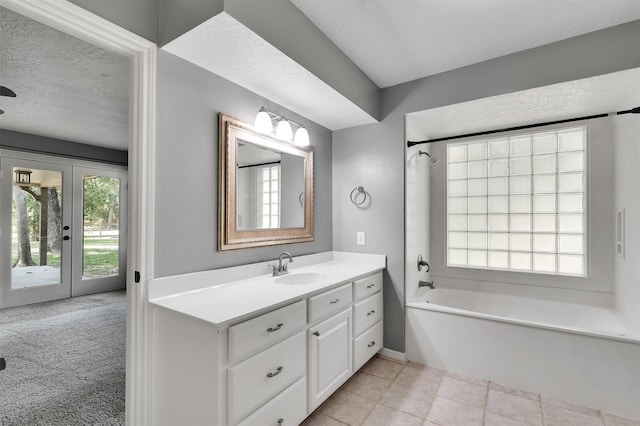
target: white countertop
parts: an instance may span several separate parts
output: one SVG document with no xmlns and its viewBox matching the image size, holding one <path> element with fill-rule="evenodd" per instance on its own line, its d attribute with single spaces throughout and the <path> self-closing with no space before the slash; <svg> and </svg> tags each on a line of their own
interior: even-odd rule
<svg viewBox="0 0 640 426">
<path fill-rule="evenodd" d="M 386 267 L 386 256 L 343 253 L 332 253 L 333 260 L 290 270 L 288 276 L 304 273 L 320 273 L 327 276 L 321 283 L 309 284 L 280 284 L 275 282 L 276 278 L 270 274 L 228 282 L 149 299 L 152 305 L 171 310 L 181 314 L 205 321 L 217 326 L 224 326 L 301 299 L 380 271 Z M 219 281 L 220 274 L 225 274 L 225 270 L 218 270 L 192 275 L 192 279 L 206 281 L 209 273 L 212 282 Z M 185 280 L 182 276 L 163 278 L 164 282 L 172 280 Z"/>
</svg>

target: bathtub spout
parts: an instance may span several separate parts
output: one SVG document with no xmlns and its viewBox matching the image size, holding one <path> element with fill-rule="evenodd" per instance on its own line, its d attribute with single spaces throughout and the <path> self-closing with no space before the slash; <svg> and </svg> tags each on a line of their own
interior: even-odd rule
<svg viewBox="0 0 640 426">
<path fill-rule="evenodd" d="M 420 286 L 418 287 L 428 287 L 432 289 L 435 289 L 435 286 L 433 281 L 429 282 L 420 280 L 418 285 Z"/>
</svg>

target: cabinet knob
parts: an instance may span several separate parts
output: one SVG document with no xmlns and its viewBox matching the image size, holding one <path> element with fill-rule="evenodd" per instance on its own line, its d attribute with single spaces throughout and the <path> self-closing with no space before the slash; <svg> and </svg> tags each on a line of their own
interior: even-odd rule
<svg viewBox="0 0 640 426">
<path fill-rule="evenodd" d="M 284 420 L 285 419 L 281 418 L 277 420 L 277 424 L 280 425 L 284 424 Z"/>
<path fill-rule="evenodd" d="M 330 301 L 330 304 L 334 304 L 338 303 L 340 299 L 338 298 L 332 301 Z"/>
<path fill-rule="evenodd" d="M 366 286 L 367 289 L 374 288 L 375 286 L 375 284 L 371 284 Z"/>
<path fill-rule="evenodd" d="M 313 335 L 318 336 L 320 336 L 320 332 L 318 331 L 314 332 L 313 331 Z"/>
<path fill-rule="evenodd" d="M 275 372 L 268 372 L 266 376 L 270 378 L 274 377 L 278 375 L 282 372 L 284 368 L 283 366 L 279 366 L 276 370 Z"/>
<path fill-rule="evenodd" d="M 282 323 L 278 323 L 276 327 L 271 327 L 266 330 L 269 332 L 274 332 L 279 330 L 283 328 L 284 324 Z"/>
<path fill-rule="evenodd" d="M 371 341 L 370 345 L 369 343 L 368 346 L 368 347 L 372 347 L 374 346 L 376 342 L 375 341 Z"/>
<path fill-rule="evenodd" d="M 371 310 L 371 311 L 367 313 L 367 316 L 369 316 L 375 313 L 375 310 Z"/>
<path fill-rule="evenodd" d="M 70 239 L 70 237 L 68 236 L 64 236 L 63 239 L 64 240 L 66 241 Z"/>
</svg>

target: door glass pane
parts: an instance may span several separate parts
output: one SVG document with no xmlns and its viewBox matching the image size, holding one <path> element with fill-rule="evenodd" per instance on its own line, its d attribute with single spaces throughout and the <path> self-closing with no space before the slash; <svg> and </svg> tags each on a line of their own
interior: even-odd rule
<svg viewBox="0 0 640 426">
<path fill-rule="evenodd" d="M 59 284 L 61 279 L 62 211 L 62 191 L 61 187 L 62 173 L 55 171 L 26 168 L 13 168 L 13 181 L 12 236 L 12 289 Z"/>
<path fill-rule="evenodd" d="M 82 279 L 85 280 L 117 275 L 119 270 L 119 241 L 120 237 L 119 220 L 119 201 L 120 179 L 101 176 L 84 175 L 83 180 L 83 260 Z"/>
</svg>

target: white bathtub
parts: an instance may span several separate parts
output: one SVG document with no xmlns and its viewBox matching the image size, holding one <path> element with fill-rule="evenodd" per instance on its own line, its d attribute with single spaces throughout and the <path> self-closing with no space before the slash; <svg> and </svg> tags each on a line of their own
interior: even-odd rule
<svg viewBox="0 0 640 426">
<path fill-rule="evenodd" d="M 409 360 L 468 374 L 631 418 L 640 418 L 640 336 L 631 334 L 613 310 L 601 307 L 506 295 L 459 290 L 437 289 L 428 291 L 423 302 L 407 303 L 406 316 L 406 352 Z"/>
</svg>

